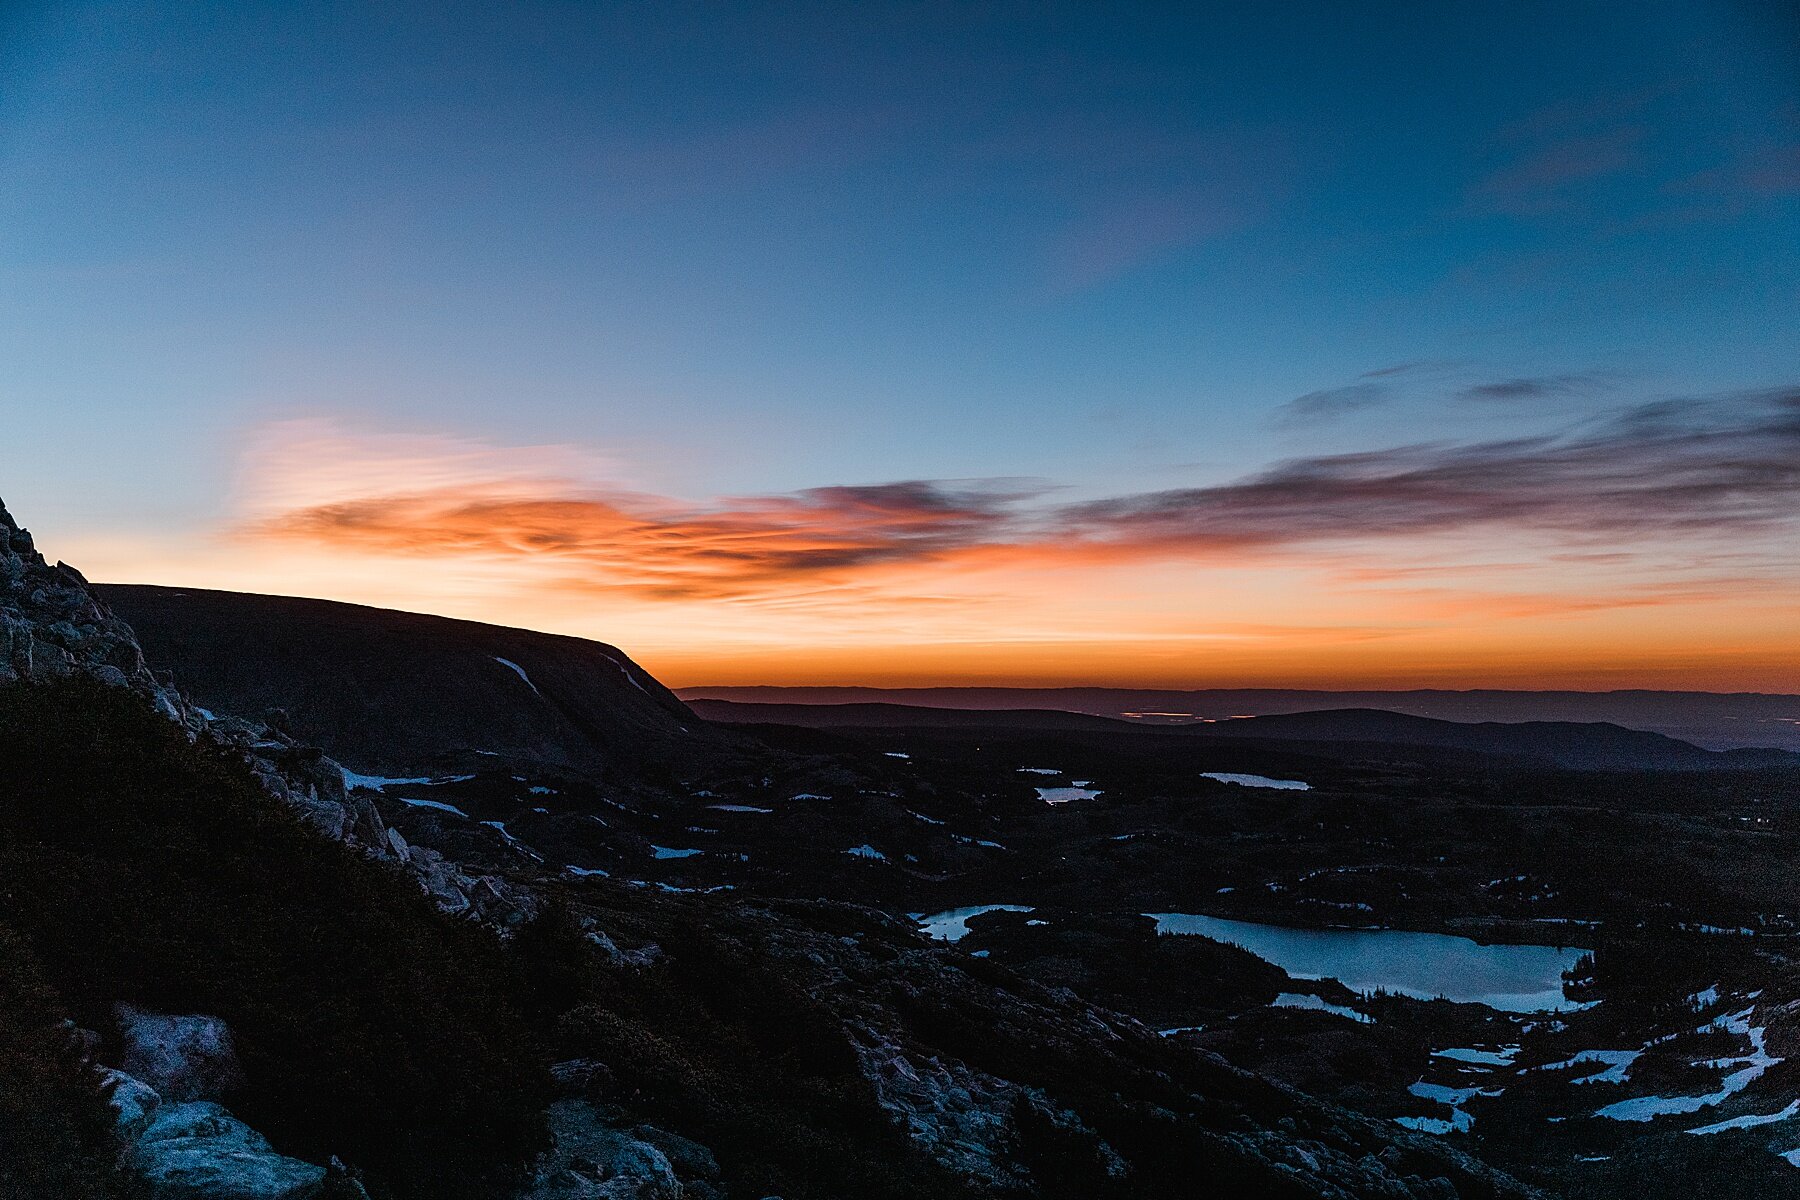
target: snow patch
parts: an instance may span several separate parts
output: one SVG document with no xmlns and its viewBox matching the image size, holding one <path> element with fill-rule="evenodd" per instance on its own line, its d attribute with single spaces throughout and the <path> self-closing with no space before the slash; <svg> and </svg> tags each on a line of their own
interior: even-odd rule
<svg viewBox="0 0 1800 1200">
<path fill-rule="evenodd" d="M 495 830 L 509 847 L 539 862 L 545 861 L 541 856 L 510 833 L 503 822 L 495 820 L 479 822 L 483 825 Z"/>
<path fill-rule="evenodd" d="M 1769 1068 L 1783 1061 L 1782 1057 L 1770 1055 L 1765 1048 L 1766 1028 L 1751 1025 L 1749 1020 L 1753 1007 L 1720 1017 L 1699 1027 L 1696 1032 L 1721 1030 L 1745 1037 L 1752 1047 L 1748 1055 L 1724 1059 L 1704 1060 L 1693 1065 L 1720 1068 L 1743 1065 L 1723 1079 L 1718 1091 L 1698 1096 L 1650 1096 L 1621 1101 L 1598 1110 L 1594 1115 L 1616 1120 L 1647 1122 L 1658 1116 L 1686 1114 L 1714 1106 L 1747 1087 Z"/>
<path fill-rule="evenodd" d="M 1629 1071 L 1643 1050 L 1612 1050 L 1599 1049 L 1581 1051 L 1568 1059 L 1528 1068 L 1533 1071 L 1563 1070 L 1586 1064 L 1606 1064 L 1606 1069 L 1575 1080 L 1575 1084 L 1606 1083 L 1620 1084 L 1627 1080 Z"/>
<path fill-rule="evenodd" d="M 640 691 L 649 696 L 649 693 L 632 673 L 625 663 L 610 655 L 605 656 L 612 661 L 629 683 Z"/>
<path fill-rule="evenodd" d="M 527 673 L 519 664 L 503 657 L 493 656 L 494 661 L 516 673 L 535 694 L 542 695 Z"/>
<path fill-rule="evenodd" d="M 1224 772 L 1201 772 L 1202 776 L 1222 783 L 1239 785 L 1247 787 L 1286 790 L 1310 790 L 1310 784 L 1297 780 L 1277 779 L 1257 774 Z"/>
<path fill-rule="evenodd" d="M 1702 1127 L 1686 1130 L 1689 1135 L 1710 1135 L 1729 1130 L 1751 1128 L 1788 1120 L 1800 1113 L 1800 1100 L 1791 1101 L 1783 1110 L 1775 1113 L 1742 1116 Z"/>
<path fill-rule="evenodd" d="M 1473 1127 L 1473 1119 L 1467 1112 L 1456 1108 L 1448 1120 L 1442 1118 L 1409 1116 L 1394 1118 L 1397 1124 L 1417 1132 L 1434 1135 L 1445 1135 L 1455 1132 L 1466 1132 Z"/>
<path fill-rule="evenodd" d="M 347 768 L 340 768 L 346 790 L 366 789 L 381 792 L 388 786 L 403 785 L 430 785 L 437 781 L 430 777 L 387 777 L 357 773 Z"/>
<path fill-rule="evenodd" d="M 1316 1010 L 1342 1016 L 1359 1023 L 1374 1024 L 1374 1018 L 1349 1007 L 1330 1003 L 1315 995 L 1295 993 L 1280 993 L 1270 1007 Z"/>
<path fill-rule="evenodd" d="M 1487 1066 L 1509 1066 L 1521 1048 L 1518 1044 L 1503 1046 L 1497 1050 L 1486 1050 L 1475 1048 L 1449 1048 L 1432 1051 L 1432 1056 L 1474 1065 Z"/>
<path fill-rule="evenodd" d="M 433 800 L 398 797 L 394 798 L 409 806 L 443 811 L 467 819 L 468 814 L 456 806 Z"/>
</svg>

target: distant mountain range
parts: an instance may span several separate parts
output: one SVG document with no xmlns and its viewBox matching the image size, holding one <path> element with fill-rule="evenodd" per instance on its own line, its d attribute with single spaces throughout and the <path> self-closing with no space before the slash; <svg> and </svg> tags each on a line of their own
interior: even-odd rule
<svg viewBox="0 0 1800 1200">
<path fill-rule="evenodd" d="M 766 704 L 697 699 L 689 705 L 708 720 L 728 723 L 797 725 L 812 728 L 978 728 L 1106 733 L 1233 743 L 1282 743 L 1329 757 L 1381 757 L 1377 747 L 1459 751 L 1516 764 L 1602 770 L 1696 770 L 1800 764 L 1800 753 L 1775 749 L 1707 750 L 1668 736 L 1601 722 L 1458 723 L 1374 709 L 1341 709 L 1243 718 L 1204 724 L 1146 726 L 1113 718 L 1045 709 L 959 709 L 872 703 L 828 704 Z"/>
<path fill-rule="evenodd" d="M 844 687 L 709 686 L 677 689 L 683 700 L 713 699 L 764 704 L 882 703 L 956 709 L 1055 710 L 1118 718 L 1145 724 L 1195 724 L 1241 717 L 1348 709 L 1374 709 L 1453 722 L 1607 722 L 1633 729 L 1660 733 L 1714 750 L 1742 747 L 1775 747 L 1800 751 L 1800 695 L 1630 690 L 1599 692 L 1480 689 L 1467 690 L 1338 691 L 1283 689 L 1150 690 L 1089 687 L 1045 688 L 965 687 L 898 688 Z"/>
</svg>

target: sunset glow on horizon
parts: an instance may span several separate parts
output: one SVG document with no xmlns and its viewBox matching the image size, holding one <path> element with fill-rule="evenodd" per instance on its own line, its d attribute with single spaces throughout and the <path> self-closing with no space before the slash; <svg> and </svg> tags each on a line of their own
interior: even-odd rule
<svg viewBox="0 0 1800 1200">
<path fill-rule="evenodd" d="M 101 578 L 330 598 L 593 637 L 621 645 L 672 686 L 711 684 L 931 683 L 1365 687 L 1474 686 L 1776 690 L 1800 667 L 1794 632 L 1796 522 L 1787 502 L 1800 452 L 1800 396 L 1768 393 L 1632 409 L 1544 439 L 1405 448 L 1277 464 L 1243 480 L 1151 493 L 1071 501 L 1047 481 L 927 481 L 813 488 L 785 495 L 678 500 L 564 473 L 618 465 L 574 446 L 504 447 L 435 435 L 360 434 L 321 420 L 282 422 L 259 431 L 244 453 L 233 517 L 210 532 L 157 544 L 97 542 L 52 548 Z"/>
<path fill-rule="evenodd" d="M 1391 11 L 1325 4 L 1181 13 L 1161 7 L 937 8 L 392 5 L 366 10 L 84 1 L 1 16 L 0 168 L 28 185 L 0 189 L 0 494 L 46 550 L 98 579 L 323 597 L 593 637 L 619 645 L 670 685 L 785 684 L 1800 689 L 1800 57 L 1782 22 L 1755 5 L 1412 7 Z"/>
</svg>

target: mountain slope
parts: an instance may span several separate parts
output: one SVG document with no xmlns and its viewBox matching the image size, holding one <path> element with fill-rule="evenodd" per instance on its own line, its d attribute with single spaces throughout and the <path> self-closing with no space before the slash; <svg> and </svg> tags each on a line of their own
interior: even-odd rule
<svg viewBox="0 0 1800 1200">
<path fill-rule="evenodd" d="M 366 1167 L 404 1197 L 488 1197 L 519 1171 L 539 1145 L 550 1080 L 518 1011 L 519 988 L 497 942 L 473 924 L 442 915 L 410 879 L 312 831 L 262 789 L 246 764 L 210 740 L 191 741 L 127 690 L 76 677 L 0 688 L 0 873 L 0 926 L 24 937 L 76 1023 L 98 1031 L 111 1027 L 113 1006 L 124 1001 L 161 1012 L 219 1014 L 234 1028 L 247 1082 L 234 1093 L 232 1106 L 285 1147 L 321 1162 L 338 1153 Z"/>
<path fill-rule="evenodd" d="M 278 709 L 285 729 L 361 772 L 403 774 L 509 766 L 571 771 L 614 782 L 667 773 L 671 764 L 694 764 L 731 751 L 732 739 L 698 721 L 677 698 L 618 649 L 595 641 L 326 601 L 154 586 L 97 585 L 95 590 L 135 631 L 152 667 L 174 673 L 189 696 L 211 710 L 258 718 Z"/>
<path fill-rule="evenodd" d="M 244 1075 L 232 1097 L 283 1145 L 321 1160 L 342 1147 L 354 1160 L 334 1176 L 347 1196 L 361 1167 L 378 1197 L 479 1195 L 534 1200 L 759 1196 L 998 1200 L 1073 1196 L 1176 1200 L 1209 1183 L 1218 1193 L 1314 1200 L 1528 1197 L 1530 1190 L 1455 1150 L 1300 1094 L 984 960 L 930 943 L 911 925 L 855 905 L 781 903 L 559 871 L 524 853 L 505 869 L 538 914 L 504 946 L 487 923 L 456 921 L 435 910 L 397 837 L 383 862 L 320 830 L 288 791 L 265 788 L 258 756 L 219 736 L 233 721 L 187 718 L 187 701 L 166 682 L 144 687 L 132 634 L 67 571 L 64 608 L 93 619 L 61 627 L 31 586 L 0 589 L 14 678 L 0 688 L 1 919 L 45 965 L 16 981 L 43 996 L 35 1032 L 59 1007 L 103 1030 L 119 1000 L 218 1014 L 237 1031 Z M 399 613 L 345 637 L 343 612 L 267 627 L 312 692 L 329 700 L 322 658 L 362 651 L 402 674 L 418 627 Z M 568 716 L 529 673 L 554 667 L 566 640 L 437 627 L 429 678 L 453 684 L 477 654 L 510 658 L 534 696 Z M 572 722 L 607 769 L 621 769 L 626 729 L 705 747 L 727 739 L 683 729 L 680 715 L 602 647 L 589 646 L 646 698 L 615 724 L 601 705 Z M 250 679 L 273 660 L 214 663 L 220 694 L 255 697 Z M 49 568 L 8 539 L 0 583 L 42 578 Z M 0 1055 L 0 1098 L 48 1072 L 37 1063 Z M 203 632 L 192 644 L 256 648 L 254 621 Z M 72 1066 L 98 1064 L 118 1049 L 101 1034 Z M 90 1095 L 65 1098 L 68 1121 L 94 1121 Z M 354 703 L 339 702 L 319 722 L 342 735 Z M 443 718 L 405 727 L 415 746 L 441 734 Z M 527 1172 L 521 1159 L 546 1127 L 553 1145 Z M 16 1193 L 10 1156 L 0 1156 L 0 1191 Z M 420 693 L 416 683 L 382 693 L 389 706 Z M 290 612 L 260 598 L 265 622 Z M 552 1079 L 562 1097 L 539 1114 Z"/>
</svg>

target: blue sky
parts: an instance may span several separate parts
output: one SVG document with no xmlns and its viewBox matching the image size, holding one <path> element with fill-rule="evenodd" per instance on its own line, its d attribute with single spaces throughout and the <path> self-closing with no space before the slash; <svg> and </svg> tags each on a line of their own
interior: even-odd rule
<svg viewBox="0 0 1800 1200">
<path fill-rule="evenodd" d="M 101 548 L 151 530 L 206 539 L 241 516 L 248 451 L 296 421 L 327 421 L 354 437 L 448 436 L 498 447 L 575 446 L 605 462 L 609 484 L 693 499 L 914 479 L 1033 478 L 1073 499 L 1232 482 L 1280 460 L 1407 444 L 1530 436 L 1648 401 L 1791 386 L 1800 354 L 1800 58 L 1793 6 L 1721 4 L 938 6 L 167 4 L 13 4 L 0 33 L 0 401 L 0 493 L 29 524 L 127 570 Z"/>
</svg>

